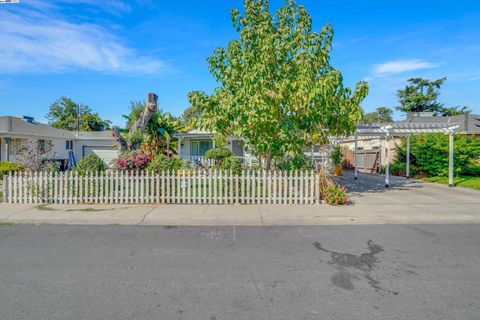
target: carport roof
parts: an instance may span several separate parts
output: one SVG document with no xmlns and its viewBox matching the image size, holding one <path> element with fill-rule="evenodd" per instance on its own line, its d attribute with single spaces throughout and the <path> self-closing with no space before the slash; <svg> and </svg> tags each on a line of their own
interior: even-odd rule
<svg viewBox="0 0 480 320">
<path fill-rule="evenodd" d="M 387 136 L 403 136 L 419 134 L 434 133 L 442 133 L 446 134 L 455 133 L 459 126 L 458 124 L 444 123 L 419 123 L 405 122 L 397 122 L 387 125 L 372 124 L 370 125 L 363 124 L 357 126 L 355 134 L 359 137 L 366 137 L 379 138 Z"/>
</svg>

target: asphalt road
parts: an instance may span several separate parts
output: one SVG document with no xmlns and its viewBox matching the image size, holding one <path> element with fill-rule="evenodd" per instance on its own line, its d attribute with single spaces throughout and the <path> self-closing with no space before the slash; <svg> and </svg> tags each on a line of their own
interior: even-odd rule
<svg viewBox="0 0 480 320">
<path fill-rule="evenodd" d="M 0 320 L 109 319 L 204 319 L 208 320 L 235 319 L 350 319 L 463 319 L 480 320 L 480 225 L 410 225 L 278 227 L 173 227 L 145 226 L 104 226 L 0 225 Z"/>
</svg>

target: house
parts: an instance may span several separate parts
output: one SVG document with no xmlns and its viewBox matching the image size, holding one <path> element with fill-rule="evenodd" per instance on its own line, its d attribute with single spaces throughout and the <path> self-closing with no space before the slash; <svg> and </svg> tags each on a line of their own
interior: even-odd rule
<svg viewBox="0 0 480 320">
<path fill-rule="evenodd" d="M 386 156 L 387 142 L 390 154 L 388 158 L 390 163 L 394 162 L 396 158 L 396 146 L 400 145 L 401 141 L 401 137 L 397 136 L 393 136 L 387 141 L 378 137 L 373 137 L 364 136 L 358 137 L 357 146 L 357 155 L 359 159 L 357 161 L 359 171 L 364 172 L 376 172 L 380 167 L 386 163 Z M 435 116 L 430 112 L 413 112 L 407 114 L 407 119 L 393 123 L 393 127 L 420 126 L 433 126 L 431 125 L 444 126 L 449 125 L 458 127 L 455 133 L 457 135 L 476 135 L 480 136 L 480 115 L 464 114 L 453 116 Z M 353 169 L 355 141 L 354 137 L 349 137 L 340 140 L 339 144 L 345 147 L 344 158 L 344 166 L 350 169 Z"/>
<path fill-rule="evenodd" d="M 95 153 L 109 166 L 112 160 L 118 155 L 118 151 L 114 149 L 115 143 L 110 131 L 96 132 L 79 132 L 60 129 L 35 121 L 32 117 L 0 116 L 0 160 L 15 162 L 22 162 L 26 157 L 28 152 L 36 152 L 40 149 L 44 151 L 46 159 L 59 162 L 63 166 L 70 161 L 70 165 L 91 153 Z"/>
<path fill-rule="evenodd" d="M 215 133 L 198 130 L 192 130 L 185 133 L 177 133 L 173 135 L 178 139 L 178 152 L 177 150 L 178 157 L 186 160 L 192 163 L 196 163 L 208 166 L 212 166 L 213 162 L 205 156 L 206 151 L 215 148 L 215 138 L 214 140 Z M 234 156 L 240 159 L 242 163 L 251 165 L 254 162 L 258 162 L 257 158 L 252 155 L 252 151 L 246 147 L 244 138 L 227 137 L 225 147 L 231 150 Z"/>
</svg>

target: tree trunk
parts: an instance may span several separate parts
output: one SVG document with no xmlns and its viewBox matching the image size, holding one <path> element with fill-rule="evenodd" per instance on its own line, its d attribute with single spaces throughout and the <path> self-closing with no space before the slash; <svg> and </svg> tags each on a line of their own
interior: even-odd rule
<svg viewBox="0 0 480 320">
<path fill-rule="evenodd" d="M 157 106 L 158 96 L 153 93 L 147 93 L 147 101 L 145 109 L 142 112 L 139 117 L 132 126 L 129 131 L 129 136 L 133 136 L 139 132 L 143 133 L 147 127 L 148 123 L 153 116 L 157 110 Z M 139 147 L 138 143 L 136 143 L 131 146 L 131 149 L 138 149 Z"/>
<path fill-rule="evenodd" d="M 272 152 L 270 149 L 267 153 L 266 158 L 266 171 L 269 172 L 270 172 L 271 161 L 272 157 Z"/>
<path fill-rule="evenodd" d="M 116 142 L 118 150 L 122 153 L 128 150 L 128 146 L 127 143 L 123 137 L 121 136 L 120 131 L 118 126 L 113 126 L 112 129 L 112 135 L 114 138 Z"/>
</svg>

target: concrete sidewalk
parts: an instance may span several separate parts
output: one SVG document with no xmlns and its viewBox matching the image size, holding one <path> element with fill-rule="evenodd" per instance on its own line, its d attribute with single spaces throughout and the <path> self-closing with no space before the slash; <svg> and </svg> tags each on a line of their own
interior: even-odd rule
<svg viewBox="0 0 480 320">
<path fill-rule="evenodd" d="M 308 206 L 304 205 L 47 205 L 22 205 L 0 204 L 0 223 L 95 224 L 150 225 L 240 225 L 251 226 L 274 225 L 324 225 L 347 224 L 391 224 L 480 223 L 480 191 L 461 188 L 452 188 L 442 185 L 394 177 L 390 188 L 385 190 L 382 175 L 361 174 L 358 180 L 354 180 L 348 172 L 339 181 L 349 189 L 352 204 L 344 207 L 334 207 L 327 205 Z"/>
</svg>

